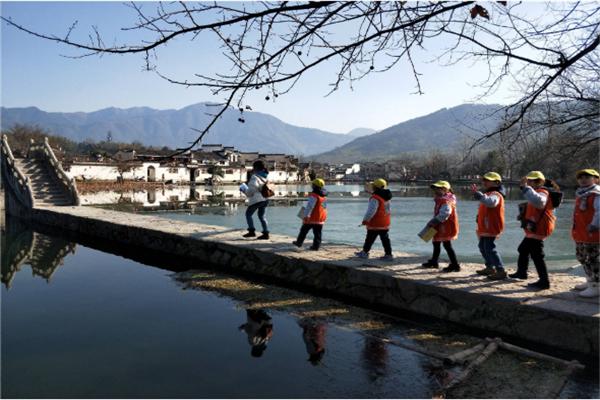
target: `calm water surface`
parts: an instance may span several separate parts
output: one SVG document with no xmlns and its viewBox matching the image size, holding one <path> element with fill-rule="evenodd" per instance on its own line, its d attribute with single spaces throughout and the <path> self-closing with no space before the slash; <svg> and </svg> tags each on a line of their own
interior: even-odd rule
<svg viewBox="0 0 600 400">
<path fill-rule="evenodd" d="M 239 326 L 247 322 L 246 302 L 252 282 L 215 276 L 205 290 L 187 290 L 174 279 L 174 273 L 68 241 L 60 237 L 41 234 L 9 221 L 8 234 L 2 236 L 1 347 L 1 397 L 41 398 L 56 397 L 106 397 L 311 398 L 315 397 L 390 398 L 430 398 L 439 385 L 439 374 L 433 373 L 431 363 L 427 357 L 384 342 L 349 323 L 343 326 L 326 317 L 308 321 L 318 332 L 315 338 L 326 350 L 320 362 L 310 363 L 311 347 L 306 334 L 306 321 L 286 308 L 272 307 L 266 311 L 271 318 L 272 334 L 259 358 L 251 354 L 251 335 Z M 407 334 L 438 332 L 444 340 L 457 341 L 449 332 L 385 317 L 386 327 L 377 334 L 393 339 L 409 341 Z M 588 375 L 574 376 L 562 396 L 598 398 L 597 379 Z M 379 314 L 360 309 L 361 321 L 384 318 Z M 527 365 L 513 357 L 508 360 L 516 366 Z M 326 304 L 334 309 L 347 307 L 340 303 Z M 168 268 L 176 269 L 190 267 L 176 264 Z M 266 287 L 271 295 L 279 289 Z M 534 381 L 530 370 L 526 378 Z M 440 350 L 452 353 L 453 347 Z"/>
</svg>

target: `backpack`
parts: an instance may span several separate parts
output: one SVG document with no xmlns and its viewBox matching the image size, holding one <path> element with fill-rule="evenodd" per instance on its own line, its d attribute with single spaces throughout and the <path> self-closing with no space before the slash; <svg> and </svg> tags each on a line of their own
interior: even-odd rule
<svg viewBox="0 0 600 400">
<path fill-rule="evenodd" d="M 562 201 L 563 197 L 563 193 L 559 191 L 551 190 L 549 190 L 549 198 L 551 202 L 553 208 L 558 208 L 560 205 Z"/>
<path fill-rule="evenodd" d="M 261 191 L 261 195 L 266 199 L 274 196 L 275 193 L 271 185 L 267 182 L 262 186 Z"/>
</svg>

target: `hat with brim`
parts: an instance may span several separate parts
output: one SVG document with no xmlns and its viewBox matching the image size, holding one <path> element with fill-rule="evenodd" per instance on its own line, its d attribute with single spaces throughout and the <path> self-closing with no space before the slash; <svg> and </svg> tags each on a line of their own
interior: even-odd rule
<svg viewBox="0 0 600 400">
<path fill-rule="evenodd" d="M 596 170 L 592 169 L 583 169 L 576 172 L 576 178 L 586 175 L 598 178 L 600 178 L 600 174 Z"/>
<path fill-rule="evenodd" d="M 526 178 L 529 180 L 536 180 L 540 179 L 541 180 L 545 180 L 545 177 L 541 171 L 531 171 L 527 174 Z"/>
<path fill-rule="evenodd" d="M 431 188 L 441 188 L 450 189 L 451 187 L 450 183 L 446 181 L 442 181 L 440 180 L 430 185 Z"/>
<path fill-rule="evenodd" d="M 320 178 L 316 178 L 311 182 L 312 184 L 313 185 L 317 187 L 322 188 L 325 186 L 325 182 L 324 180 Z"/>
<path fill-rule="evenodd" d="M 387 182 L 383 179 L 380 178 L 375 180 L 371 183 L 373 187 L 383 189 L 387 186 Z"/>
<path fill-rule="evenodd" d="M 489 172 L 483 175 L 483 179 L 490 181 L 496 181 L 501 182 L 502 180 L 502 179 L 501 175 L 495 172 Z"/>
</svg>

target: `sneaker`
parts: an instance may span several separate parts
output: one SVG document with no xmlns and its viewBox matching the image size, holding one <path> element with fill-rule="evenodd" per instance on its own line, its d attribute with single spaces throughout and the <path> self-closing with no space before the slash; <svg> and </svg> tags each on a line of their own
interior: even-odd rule
<svg viewBox="0 0 600 400">
<path fill-rule="evenodd" d="M 437 261 L 429 260 L 421 264 L 422 267 L 427 268 L 438 268 L 439 266 L 438 262 Z"/>
<path fill-rule="evenodd" d="M 268 240 L 269 238 L 269 233 L 262 233 L 261 235 L 257 237 L 257 240 Z"/>
<path fill-rule="evenodd" d="M 600 294 L 600 289 L 597 284 L 590 284 L 588 288 L 584 290 L 579 293 L 579 296 L 583 297 L 588 298 L 598 297 Z"/>
<path fill-rule="evenodd" d="M 459 272 L 460 270 L 460 265 L 458 264 L 449 264 L 448 266 L 442 269 L 442 272 L 446 273 L 451 272 Z"/>
<path fill-rule="evenodd" d="M 527 273 L 521 273 L 517 271 L 517 272 L 509 274 L 508 277 L 512 278 L 513 279 L 520 279 L 524 280 L 527 279 Z"/>
<path fill-rule="evenodd" d="M 369 258 L 369 254 L 363 251 L 359 251 L 361 252 L 356 252 L 355 255 L 356 257 L 364 259 L 368 259 Z"/>
<path fill-rule="evenodd" d="M 476 271 L 477 274 L 487 276 L 494 274 L 495 271 L 494 268 L 490 267 L 485 267 L 487 268 L 481 269 Z"/>
<path fill-rule="evenodd" d="M 292 244 L 299 248 L 303 247 L 302 246 L 302 244 L 296 241 L 293 241 Z"/>
<path fill-rule="evenodd" d="M 394 259 L 393 255 L 389 254 L 387 254 L 378 258 L 380 259 L 378 260 L 387 261 L 393 261 Z"/>
<path fill-rule="evenodd" d="M 493 273 L 488 275 L 487 278 L 487 279 L 494 280 L 503 280 L 507 278 L 507 275 L 505 271 L 503 270 L 495 270 Z"/>
<path fill-rule="evenodd" d="M 539 280 L 535 282 L 528 284 L 527 287 L 533 290 L 545 290 L 550 288 L 550 285 L 548 281 L 543 281 Z"/>
<path fill-rule="evenodd" d="M 255 231 L 248 231 L 248 233 L 244 234 L 243 237 L 245 238 L 254 237 L 256 236 Z"/>
<path fill-rule="evenodd" d="M 573 289 L 578 291 L 582 291 L 588 288 L 589 284 L 587 281 L 586 282 L 576 285 Z"/>
</svg>

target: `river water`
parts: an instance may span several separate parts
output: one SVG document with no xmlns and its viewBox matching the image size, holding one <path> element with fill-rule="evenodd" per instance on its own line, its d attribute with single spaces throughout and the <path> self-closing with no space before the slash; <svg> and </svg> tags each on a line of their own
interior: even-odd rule
<svg viewBox="0 0 600 400">
<path fill-rule="evenodd" d="M 83 238 L 73 239 L 50 233 L 41 233 L 10 219 L 2 231 L 1 350 L 1 396 L 12 398 L 140 398 L 429 398 L 461 370 L 456 368 L 445 368 L 426 356 L 390 343 L 394 341 L 418 346 L 449 354 L 478 343 L 480 339 L 443 324 L 424 321 L 414 322 L 383 315 L 376 312 L 246 279 L 242 279 L 203 269 L 196 262 L 192 265 L 133 249 L 120 249 L 118 244 Z M 500 352 L 492 358 L 464 385 L 446 395 L 454 397 L 539 397 L 559 371 L 557 366 Z M 597 372 L 589 371 L 573 375 L 562 393 L 563 397 L 598 398 Z M 494 385 L 485 384 L 493 375 Z"/>
<path fill-rule="evenodd" d="M 205 187 L 178 187 L 150 192 L 142 191 L 129 193 L 103 192 L 84 196 L 84 204 L 98 205 L 135 212 L 154 212 L 168 218 L 246 229 L 243 197 L 236 186 L 222 186 L 210 190 Z M 431 244 L 424 242 L 416 235 L 433 215 L 433 202 L 430 189 L 426 186 L 391 184 L 390 188 L 394 195 L 392 202 L 392 226 L 390 233 L 393 248 L 399 251 L 421 254 L 426 260 L 431 251 Z M 331 242 L 344 243 L 361 246 L 365 235 L 364 228 L 359 226 L 366 209 L 368 195 L 360 185 L 339 184 L 326 186 L 329 192 L 328 219 L 323 231 L 324 243 Z M 567 271 L 571 267 L 578 264 L 574 256 L 574 244 L 570 236 L 571 218 L 574 203 L 572 191 L 566 190 L 564 202 L 556 211 L 557 221 L 555 233 L 545 241 L 545 252 L 550 271 Z M 300 222 L 296 215 L 310 189 L 308 185 L 278 185 L 276 189 L 276 195 L 268 210 L 267 216 L 272 232 L 294 236 L 298 233 Z M 453 244 L 460 260 L 471 262 L 481 262 L 475 231 L 478 203 L 471 198 L 470 192 L 465 185 L 456 188 L 460 226 L 460 236 Z M 517 248 L 524 235 L 517 220 L 518 204 L 523 201 L 518 187 L 511 187 L 508 192 L 506 203 L 506 231 L 496 243 L 505 262 L 513 267 L 517 258 Z M 580 267 L 569 271 L 576 274 L 582 274 Z"/>
</svg>

